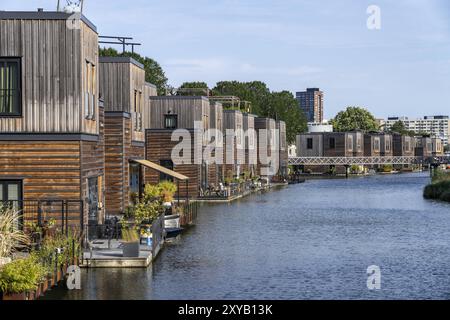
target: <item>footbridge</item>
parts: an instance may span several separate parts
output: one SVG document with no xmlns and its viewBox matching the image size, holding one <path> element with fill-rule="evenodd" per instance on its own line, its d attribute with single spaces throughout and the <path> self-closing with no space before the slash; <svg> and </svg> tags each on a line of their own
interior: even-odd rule
<svg viewBox="0 0 450 320">
<path fill-rule="evenodd" d="M 450 164 L 450 156 L 425 157 L 405 156 L 376 156 L 374 157 L 289 157 L 289 165 L 300 166 L 322 166 L 331 165 L 337 166 L 368 165 L 413 165 L 428 164 L 433 165 Z"/>
</svg>

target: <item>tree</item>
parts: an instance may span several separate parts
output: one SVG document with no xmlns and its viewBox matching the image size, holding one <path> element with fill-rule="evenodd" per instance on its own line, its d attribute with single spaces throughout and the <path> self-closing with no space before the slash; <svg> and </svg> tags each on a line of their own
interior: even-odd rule
<svg viewBox="0 0 450 320">
<path fill-rule="evenodd" d="M 267 103 L 269 99 L 270 95 L 270 91 L 266 84 L 260 81 L 247 82 L 229 81 L 223 81 L 217 83 L 215 87 L 212 90 L 212 94 L 216 96 L 235 96 L 239 97 L 243 101 L 250 101 L 252 109 L 252 113 L 259 115 L 266 115 L 269 113 L 267 109 Z"/>
<path fill-rule="evenodd" d="M 331 120 L 331 124 L 332 124 L 336 132 L 343 132 L 355 130 L 374 131 L 378 131 L 379 129 L 375 118 L 370 112 L 363 108 L 359 107 L 347 107 L 347 109 L 338 113 L 335 118 Z"/>
<path fill-rule="evenodd" d="M 144 65 L 145 73 L 146 73 L 145 80 L 157 86 L 158 95 L 165 95 L 168 88 L 168 80 L 161 66 L 154 60 L 148 57 L 143 57 L 139 54 L 130 52 L 120 53 L 113 48 L 99 48 L 99 56 L 106 56 L 113 57 L 124 56 L 131 57 L 140 63 Z"/>
<path fill-rule="evenodd" d="M 403 122 L 401 121 L 397 121 L 391 126 L 390 131 L 392 133 L 398 133 L 403 134 L 407 131 L 405 126 Z"/>
<path fill-rule="evenodd" d="M 403 122 L 399 120 L 400 121 L 396 121 L 392 126 L 390 130 L 390 133 L 399 133 L 399 134 L 411 136 L 422 135 L 424 134 L 427 135 L 426 133 L 421 133 L 417 134 L 415 131 L 411 130 L 407 130 Z"/>
<path fill-rule="evenodd" d="M 275 92 L 271 93 L 270 100 L 268 106 L 269 114 L 265 115 L 275 119 L 284 121 L 286 124 L 286 132 L 287 142 L 290 144 L 295 142 L 296 137 L 299 133 L 306 132 L 307 128 L 307 121 L 305 116 L 302 110 L 298 107 L 298 103 L 292 93 L 287 91 L 283 91 L 281 92 Z"/>
</svg>

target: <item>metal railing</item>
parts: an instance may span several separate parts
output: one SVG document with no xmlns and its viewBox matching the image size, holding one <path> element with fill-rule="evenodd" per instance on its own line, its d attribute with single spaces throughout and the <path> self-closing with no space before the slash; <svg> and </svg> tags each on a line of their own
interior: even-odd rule
<svg viewBox="0 0 450 320">
<path fill-rule="evenodd" d="M 83 201 L 79 200 L 20 200 L 18 201 L 4 201 L 0 202 L 0 205 L 3 209 L 8 208 L 18 211 L 21 215 L 20 228 L 25 230 L 31 228 L 30 225 L 35 224 L 39 227 L 51 227 L 56 229 L 60 232 L 67 234 L 71 230 L 76 230 L 83 234 L 84 228 L 84 206 Z"/>
<path fill-rule="evenodd" d="M 381 156 L 377 157 L 289 157 L 289 165 L 306 165 L 311 166 L 334 165 L 384 165 L 389 164 L 394 165 L 398 165 L 419 164 L 424 162 L 424 157 L 406 156 Z"/>
<path fill-rule="evenodd" d="M 190 201 L 190 202 L 182 204 L 182 208 L 180 214 L 180 225 L 182 226 L 186 226 L 194 224 L 197 218 L 198 214 L 199 203 L 198 202 Z"/>
</svg>

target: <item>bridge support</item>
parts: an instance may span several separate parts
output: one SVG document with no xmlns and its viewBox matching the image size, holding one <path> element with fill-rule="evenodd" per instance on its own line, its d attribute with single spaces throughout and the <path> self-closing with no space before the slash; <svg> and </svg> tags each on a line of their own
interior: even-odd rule
<svg viewBox="0 0 450 320">
<path fill-rule="evenodd" d="M 349 177 L 349 170 L 350 166 L 349 165 L 345 165 L 345 171 L 346 179 L 350 178 Z"/>
</svg>

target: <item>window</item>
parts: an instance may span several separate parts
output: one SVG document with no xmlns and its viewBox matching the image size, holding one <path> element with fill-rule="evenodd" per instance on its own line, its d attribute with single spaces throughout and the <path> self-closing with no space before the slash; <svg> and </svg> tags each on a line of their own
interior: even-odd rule
<svg viewBox="0 0 450 320">
<path fill-rule="evenodd" d="M 374 150 L 375 152 L 379 152 L 380 150 L 380 139 L 379 137 L 375 137 L 374 140 Z"/>
<path fill-rule="evenodd" d="M 140 189 L 140 164 L 136 163 L 130 163 L 129 172 L 129 184 L 130 190 L 129 188 L 130 196 L 130 203 L 131 203 L 139 197 Z"/>
<path fill-rule="evenodd" d="M 165 129 L 176 129 L 177 127 L 177 115 L 169 114 L 167 115 L 165 115 L 164 125 Z"/>
<path fill-rule="evenodd" d="M 330 138 L 329 139 L 329 148 L 331 149 L 335 149 L 335 139 L 336 138 L 332 137 Z"/>
<path fill-rule="evenodd" d="M 21 61 L 19 58 L 0 58 L 0 116 L 21 116 Z"/>
<path fill-rule="evenodd" d="M 7 201 L 17 202 L 21 200 L 22 198 L 22 182 L 18 181 L 0 180 L 0 202 Z"/>
<path fill-rule="evenodd" d="M 308 138 L 307 141 L 307 148 L 308 150 L 312 150 L 313 148 L 313 140 L 312 138 Z"/>
<path fill-rule="evenodd" d="M 173 170 L 174 166 L 172 161 L 170 160 L 160 160 L 160 164 L 161 166 L 170 170 Z M 160 173 L 160 181 L 168 181 L 173 182 L 173 177 L 170 176 L 165 174 L 166 173 Z"/>
<path fill-rule="evenodd" d="M 84 106 L 85 112 L 85 118 L 89 120 L 95 120 L 96 102 L 96 94 L 95 96 L 96 90 L 96 68 L 93 64 L 86 60 L 85 69 L 85 108 Z"/>
</svg>

